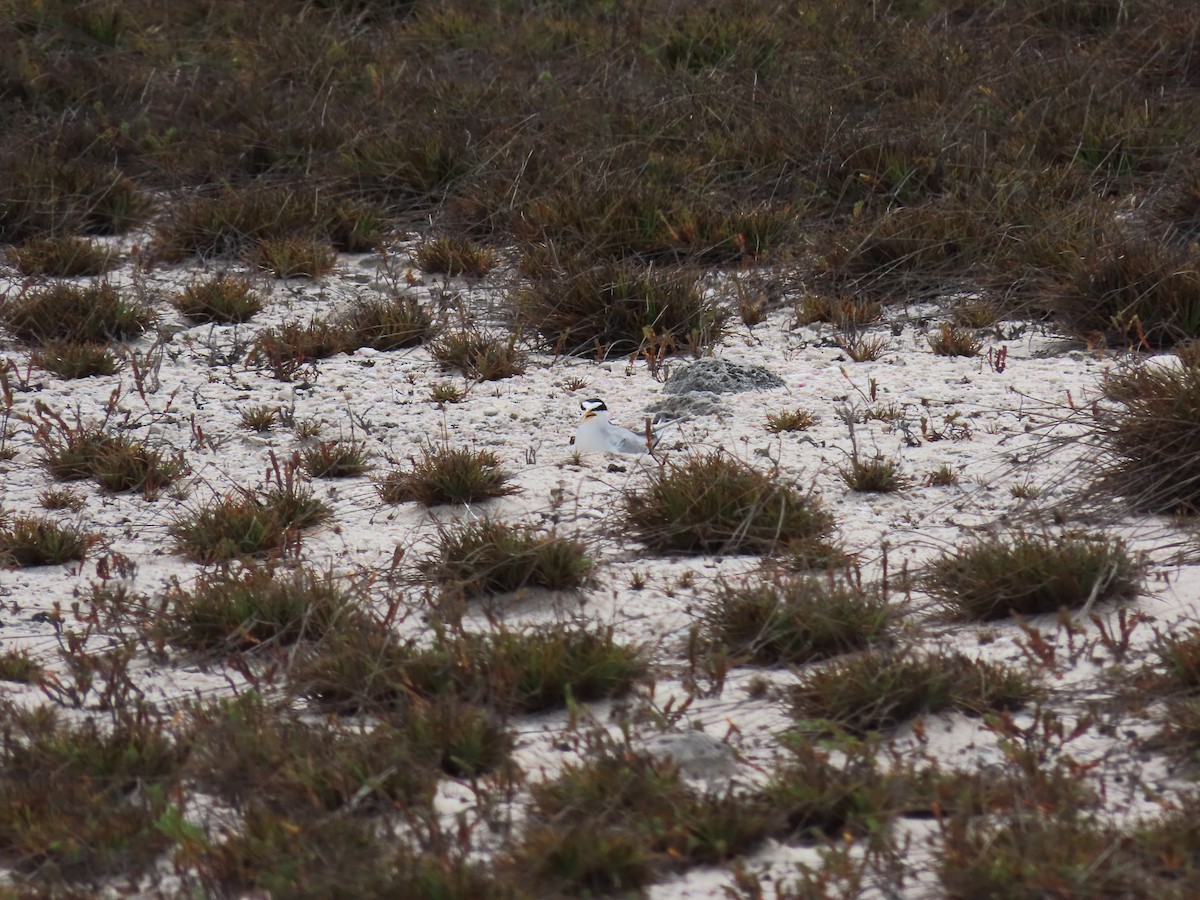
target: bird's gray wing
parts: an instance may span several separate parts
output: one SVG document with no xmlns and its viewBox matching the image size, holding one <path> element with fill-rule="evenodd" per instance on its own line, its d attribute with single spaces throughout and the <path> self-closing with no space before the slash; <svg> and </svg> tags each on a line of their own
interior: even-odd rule
<svg viewBox="0 0 1200 900">
<path fill-rule="evenodd" d="M 644 453 L 648 452 L 647 442 L 644 435 L 640 435 L 630 430 L 623 428 L 619 430 L 619 435 L 616 448 L 618 452 L 627 454 Z"/>
</svg>

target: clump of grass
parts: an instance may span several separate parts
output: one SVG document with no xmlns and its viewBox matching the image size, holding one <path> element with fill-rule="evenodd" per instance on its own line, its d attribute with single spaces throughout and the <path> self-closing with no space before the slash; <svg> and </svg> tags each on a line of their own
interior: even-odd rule
<svg viewBox="0 0 1200 900">
<path fill-rule="evenodd" d="M 494 251 L 467 238 L 454 235 L 425 240 L 416 247 L 414 255 L 418 268 L 427 273 L 440 273 L 452 276 L 464 275 L 476 278 L 483 277 L 497 265 L 498 257 Z"/>
<path fill-rule="evenodd" d="M 415 501 L 426 506 L 455 503 L 470 503 L 515 493 L 520 489 L 510 484 L 511 474 L 502 468 L 499 458 L 493 451 L 442 444 L 427 444 L 407 468 L 394 468 L 383 477 L 378 486 L 381 498 L 387 503 Z"/>
<path fill-rule="evenodd" d="M 51 518 L 35 515 L 21 515 L 4 524 L 0 524 L 0 562 L 17 567 L 28 567 L 52 565 L 83 560 L 88 550 L 101 540 L 99 535 L 87 533 L 78 526 L 61 523 Z"/>
<path fill-rule="evenodd" d="M 892 728 L 916 716 L 956 710 L 980 715 L 989 711 L 1018 708 L 1037 696 L 1037 688 L 1024 673 L 1003 665 L 973 660 L 959 653 L 943 652 L 922 655 L 903 649 L 895 651 L 873 651 L 860 655 L 836 659 L 821 667 L 805 672 L 791 694 L 794 715 L 823 729 L 835 728 L 859 735 Z"/>
<path fill-rule="evenodd" d="M 678 866 L 721 863 L 750 851 L 773 833 L 782 833 L 782 817 L 754 794 L 700 792 L 686 781 L 675 762 L 619 746 L 605 746 L 581 763 L 567 764 L 555 779 L 530 786 L 529 826 L 504 865 L 533 875 L 543 893 L 574 894 L 638 889 Z M 592 845 L 583 837 L 594 834 Z"/>
<path fill-rule="evenodd" d="M 66 510 L 79 511 L 85 506 L 85 499 L 74 491 L 64 488 L 50 488 L 39 494 L 39 504 L 46 510 Z"/>
<path fill-rule="evenodd" d="M 301 452 L 301 464 L 307 475 L 316 478 L 339 478 L 352 477 L 364 474 L 370 467 L 365 443 L 351 440 L 338 439 L 319 441 L 304 448 Z"/>
<path fill-rule="evenodd" d="M 25 650 L 20 648 L 11 648 L 0 652 L 0 681 L 25 684 L 38 683 L 45 675 L 44 667 Z"/>
<path fill-rule="evenodd" d="M 588 702 L 626 694 L 648 671 L 643 650 L 617 641 L 611 628 L 591 629 L 582 624 L 558 623 L 548 626 L 516 630 L 500 627 L 479 635 L 466 634 L 445 644 L 443 652 L 467 665 L 458 673 L 458 690 L 467 700 L 482 701 L 504 713 L 532 713 L 566 706 L 574 702 Z"/>
<path fill-rule="evenodd" d="M 10 187 L 6 192 L 5 205 L 0 214 L 0 241 L 20 243 L 50 236 L 66 236 L 79 233 L 100 234 L 121 234 L 143 221 L 150 207 L 147 198 L 123 171 L 87 152 L 82 153 L 57 137 L 48 139 L 42 128 L 48 125 L 42 115 L 34 115 L 33 134 L 22 127 L 0 153 L 0 171 Z M 58 115 L 47 108 L 50 131 L 60 135 L 63 125 L 54 119 Z"/>
<path fill-rule="evenodd" d="M 120 718 L 114 728 L 104 728 L 91 719 L 68 725 L 47 707 L 29 710 L 8 706 L 3 710 L 3 739 L 0 743 L 0 796 L 5 813 L 0 819 L 0 851 L 17 871 L 34 874 L 44 883 L 92 883 L 109 876 L 131 877 L 147 868 L 172 842 L 160 825 L 175 810 L 170 800 L 178 786 L 185 746 L 171 739 L 154 717 Z"/>
<path fill-rule="evenodd" d="M 507 866 L 521 877 L 534 879 L 543 889 L 560 896 L 587 896 L 638 893 L 655 879 L 654 856 L 645 845 L 643 836 L 635 831 L 616 828 L 601 828 L 589 824 L 570 827 L 547 825 L 531 827 L 507 860 Z"/>
<path fill-rule="evenodd" d="M 291 278 L 298 277 L 317 278 L 332 271 L 336 265 L 337 255 L 333 247 L 325 239 L 291 235 L 281 237 L 263 238 L 258 243 L 256 256 L 258 264 L 277 278 Z"/>
<path fill-rule="evenodd" d="M 1174 623 L 1169 632 L 1156 631 L 1150 650 L 1157 661 L 1146 664 L 1137 676 L 1132 689 L 1140 693 L 1149 692 L 1156 696 L 1166 696 L 1161 730 L 1149 740 L 1148 749 L 1165 749 L 1194 764 L 1200 752 L 1200 626 L 1191 623 Z"/>
<path fill-rule="evenodd" d="M 1110 342 L 1126 345 L 1165 347 L 1200 336 L 1200 271 L 1192 254 L 1176 245 L 1153 237 L 1103 233 L 1086 237 L 1062 257 L 1061 265 L 1055 269 L 1040 299 L 1072 333 L 1093 339 L 1098 335 Z"/>
<path fill-rule="evenodd" d="M 879 285 L 915 277 L 919 279 L 966 264 L 977 249 L 987 245 L 979 236 L 983 228 L 977 212 L 954 203 L 929 205 L 898 206 L 852 223 L 838 237 L 826 256 L 833 272 L 841 276 L 861 276 L 866 283 Z"/>
<path fill-rule="evenodd" d="M 332 266 L 335 249 L 353 253 L 369 251 L 378 241 L 383 220 L 374 207 L 333 197 L 321 189 L 305 185 L 265 181 L 260 183 L 231 185 L 176 200 L 158 223 L 152 252 L 163 259 L 176 260 L 192 255 L 204 257 L 231 256 L 280 271 L 305 270 L 302 274 L 315 274 Z"/>
<path fill-rule="evenodd" d="M 1200 626 L 1192 625 L 1181 633 L 1158 634 L 1151 650 L 1158 659 L 1158 673 L 1152 680 L 1157 688 L 1164 691 L 1194 693 L 1200 692 Z"/>
<path fill-rule="evenodd" d="M 616 642 L 610 628 L 594 632 L 582 626 L 559 624 L 515 631 L 501 626 L 483 634 L 438 634 L 431 646 L 419 648 L 414 642 L 400 642 L 386 629 L 365 624 L 331 633 L 300 660 L 291 673 L 292 688 L 326 707 L 343 712 L 407 712 L 417 701 L 441 707 L 449 697 L 472 706 L 484 705 L 506 715 L 558 708 L 575 701 L 586 702 L 627 693 L 646 673 L 647 665 L 642 650 Z M 482 722 L 463 730 L 461 722 L 444 734 L 456 734 L 460 753 L 474 754 L 469 741 Z"/>
<path fill-rule="evenodd" d="M 487 898 L 491 900 L 528 900 L 529 894 L 514 880 L 493 878 L 481 864 L 468 861 L 461 851 L 446 849 L 443 836 L 435 834 L 436 850 L 419 851 L 398 845 L 393 835 L 381 833 L 378 823 L 366 817 L 336 814 L 318 817 L 281 813 L 257 804 L 247 811 L 244 828 L 220 842 L 187 842 L 181 850 L 181 860 L 197 872 L 206 895 L 233 896 L 260 895 L 276 897 L 401 897 L 416 900 L 441 900 L 445 898 Z M 376 6 L 359 8 L 351 3 L 339 3 L 358 17 L 370 17 Z M 422 805 L 398 800 L 388 801 L 396 808 L 411 807 L 414 815 L 424 814 Z M 372 756 L 384 758 L 383 749 Z M 348 763 L 352 753 L 344 751 Z"/>
<path fill-rule="evenodd" d="M 0 321 L 17 338 L 39 346 L 59 341 L 77 343 L 104 344 L 136 337 L 148 328 L 156 320 L 153 312 L 139 301 L 128 299 L 109 282 L 101 281 L 83 285 L 56 283 L 42 287 L 30 288 L 12 297 L 7 297 L 0 309 Z"/>
<path fill-rule="evenodd" d="M 803 543 L 826 537 L 832 529 L 832 519 L 815 497 L 801 493 L 793 486 L 777 479 L 777 474 L 762 472 L 721 451 L 689 454 L 680 462 L 673 461 L 652 473 L 648 487 L 627 493 L 624 503 L 624 521 L 630 533 L 654 551 L 692 553 L 740 553 L 763 554 L 785 551 L 790 544 Z"/>
<path fill-rule="evenodd" d="M 882 314 L 882 306 L 877 301 L 843 297 L 832 297 L 825 295 L 807 295 L 797 302 L 794 308 L 794 325 L 801 326 L 822 322 L 831 323 L 843 330 L 854 332 L 861 328 L 878 320 Z"/>
<path fill-rule="evenodd" d="M 978 355 L 983 345 L 982 341 L 970 331 L 947 323 L 943 323 L 936 334 L 928 338 L 929 345 L 936 355 L 954 357 L 972 357 Z"/>
<path fill-rule="evenodd" d="M 1186 695 L 1166 698 L 1161 730 L 1148 741 L 1148 749 L 1167 750 L 1189 762 L 1194 763 L 1200 750 L 1200 699 L 1194 696 Z"/>
<path fill-rule="evenodd" d="M 845 465 L 838 467 L 838 474 L 851 491 L 863 493 L 895 493 L 905 490 L 912 485 L 911 479 L 901 473 L 900 461 L 879 455 L 866 459 L 855 453 Z"/>
<path fill-rule="evenodd" d="M 796 665 L 885 643 L 892 613 L 885 599 L 844 578 L 776 573 L 772 576 L 755 575 L 738 582 L 722 582 L 701 612 L 702 634 L 707 644 L 735 662 L 769 666 Z"/>
<path fill-rule="evenodd" d="M 109 347 L 103 344 L 56 340 L 42 345 L 31 354 L 33 364 L 60 378 L 71 379 L 114 375 L 120 368 L 120 363 Z"/>
<path fill-rule="evenodd" d="M 318 640 L 330 630 L 354 618 L 358 611 L 352 593 L 327 574 L 323 575 L 304 568 L 282 573 L 271 567 L 250 566 L 240 570 L 225 570 L 202 575 L 187 589 L 176 582 L 163 596 L 163 614 L 156 619 L 155 631 L 170 643 L 187 649 L 215 653 L 252 651 L 262 646 L 289 645 L 301 640 Z"/>
<path fill-rule="evenodd" d="M 922 483 L 926 486 L 933 487 L 943 487 L 957 485 L 960 479 L 958 474 L 953 467 L 945 463 L 941 463 L 937 468 L 926 473 Z"/>
<path fill-rule="evenodd" d="M 604 357 L 623 356 L 652 344 L 656 352 L 697 352 L 721 339 L 727 317 L 726 310 L 698 290 L 694 277 L 684 272 L 654 269 L 629 263 L 608 263 L 597 265 L 570 265 L 548 277 L 539 278 L 518 293 L 515 300 L 521 320 L 537 330 L 557 352 L 588 353 Z"/>
<path fill-rule="evenodd" d="M 43 421 L 35 431 L 35 440 L 43 449 L 41 463 L 53 478 L 62 481 L 93 479 L 105 489 L 114 492 L 138 491 L 149 500 L 154 498 L 186 471 L 186 464 L 181 454 L 167 454 L 146 442 L 127 435 L 110 435 L 101 427 L 86 426 L 79 420 L 72 426 L 43 408 Z"/>
<path fill-rule="evenodd" d="M 90 461 L 91 473 L 96 482 L 106 490 L 116 493 L 138 491 L 148 499 L 154 499 L 188 469 L 181 453 L 168 454 L 151 446 L 147 441 L 134 439 L 124 435 L 112 436 L 100 446 Z"/>
<path fill-rule="evenodd" d="M 517 347 L 518 336 L 514 334 L 506 338 L 495 335 L 486 334 L 472 327 L 465 326 L 459 329 L 445 332 L 429 346 L 430 355 L 444 368 L 458 370 L 467 376 L 484 381 L 500 380 L 525 372 L 525 356 Z"/>
<path fill-rule="evenodd" d="M 517 871 L 531 874 L 543 892 L 559 894 L 637 890 L 670 869 L 681 865 L 718 863 L 747 852 L 779 828 L 780 817 L 755 797 L 699 792 L 686 783 L 675 763 L 615 747 L 594 755 L 582 764 L 568 765 L 557 779 L 532 786 L 531 824 L 506 863 Z"/>
<path fill-rule="evenodd" d="M 242 409 L 239 415 L 242 426 L 253 431 L 262 433 L 270 430 L 281 421 L 281 412 L 279 407 L 266 404 L 256 404 Z"/>
<path fill-rule="evenodd" d="M 855 331 L 845 335 L 841 335 L 836 338 L 837 345 L 855 362 L 875 361 L 880 358 L 889 346 L 889 339 L 884 335 L 868 336 Z"/>
<path fill-rule="evenodd" d="M 467 395 L 466 387 L 448 381 L 439 381 L 432 385 L 430 392 L 430 401 L 441 404 L 461 402 Z"/>
<path fill-rule="evenodd" d="M 801 409 L 792 409 L 768 414 L 765 429 L 772 434 L 807 430 L 818 422 L 817 415 L 807 410 Z"/>
<path fill-rule="evenodd" d="M 1084 897 L 1131 895 L 1151 896 L 1193 891 L 1200 881 L 1192 848 L 1199 837 L 1193 816 L 1178 812 L 1121 829 L 1093 812 L 1066 808 L 1051 815 L 951 816 L 942 826 L 942 847 L 936 873 L 948 896 L 955 898 L 995 896 L 1044 896 L 1054 894 Z"/>
<path fill-rule="evenodd" d="M 978 329 L 993 326 L 1001 317 L 1002 311 L 1000 307 L 985 298 L 977 297 L 958 302 L 951 308 L 950 313 L 954 324 L 969 329 Z"/>
<path fill-rule="evenodd" d="M 277 812 L 262 804 L 247 809 L 241 829 L 221 842 L 191 841 L 182 846 L 179 858 L 200 873 L 205 895 L 219 896 L 263 895 L 268 896 L 377 896 L 388 894 L 397 881 L 398 867 L 377 825 L 364 817 L 299 815 L 295 812 Z"/>
<path fill-rule="evenodd" d="M 1200 509 L 1200 367 L 1185 363 L 1176 367 L 1141 367 L 1118 372 L 1107 377 L 1103 383 L 1104 394 L 1115 406 L 1099 406 L 1091 424 L 1100 454 L 1093 464 L 1100 470 L 1097 488 L 1105 494 L 1123 496 L 1138 509 L 1154 512 L 1195 512 Z"/>
<path fill-rule="evenodd" d="M 913 787 L 911 775 L 902 767 L 886 772 L 878 763 L 876 746 L 868 741 L 842 740 L 830 747 L 817 745 L 800 735 L 785 735 L 783 744 L 789 755 L 762 790 L 763 801 L 781 816 L 785 824 L 784 831 L 795 839 L 812 842 L 869 835 L 886 825 L 903 812 L 912 801 Z M 831 750 L 837 750 L 842 758 L 836 761 Z"/>
<path fill-rule="evenodd" d="M 191 717 L 196 738 L 188 764 L 192 774 L 205 789 L 242 808 L 276 811 L 303 822 L 336 811 L 362 814 L 401 805 L 428 804 L 437 783 L 436 759 L 415 746 L 409 733 L 385 721 L 368 729 L 340 726 L 331 721 L 309 725 L 294 711 L 266 704 L 260 696 L 250 691 L 234 700 L 192 708 Z"/>
<path fill-rule="evenodd" d="M 350 346 L 346 329 L 342 326 L 315 318 L 305 325 L 295 321 L 288 322 L 277 328 L 269 328 L 260 332 L 247 358 L 249 364 L 265 364 L 279 381 L 290 381 L 307 366 L 318 360 L 327 358 L 349 350 Z"/>
<path fill-rule="evenodd" d="M 117 261 L 115 256 L 92 241 L 77 237 L 59 237 L 51 235 L 43 235 L 6 249 L 7 260 L 25 276 L 76 277 L 99 276 L 113 268 Z"/>
<path fill-rule="evenodd" d="M 513 736 L 503 724 L 503 716 L 488 707 L 442 694 L 425 701 L 413 697 L 401 712 L 383 716 L 384 720 L 403 732 L 422 760 L 428 760 L 429 765 L 454 778 L 476 778 L 491 772 L 504 771 L 509 762 L 514 743 Z"/>
<path fill-rule="evenodd" d="M 325 425 L 321 420 L 315 417 L 300 419 L 290 414 L 282 419 L 286 425 L 291 428 L 296 439 L 303 442 L 311 440 L 317 437 L 323 432 Z"/>
<path fill-rule="evenodd" d="M 436 698 L 452 693 L 457 682 L 455 661 L 437 644 L 431 648 L 420 648 L 413 640 L 401 641 L 390 629 L 364 620 L 354 627 L 340 628 L 328 633 L 323 640 L 299 655 L 289 671 L 289 684 L 292 690 L 325 708 L 343 714 L 407 711 L 418 698 Z"/>
<path fill-rule="evenodd" d="M 216 498 L 197 508 L 182 513 L 167 527 L 177 551 L 194 561 L 206 564 L 282 550 L 296 531 L 321 521 L 329 514 L 328 508 L 301 485 L 294 484 L 260 492 L 244 490 Z"/>
<path fill-rule="evenodd" d="M 1025 616 L 1052 613 L 1062 608 L 1076 609 L 1094 604 L 1131 597 L 1139 592 L 1142 580 L 1142 568 L 1119 539 L 1105 534 L 1090 536 L 1066 533 L 1055 535 L 1019 533 L 1008 537 L 981 537 L 932 561 L 921 580 L 926 590 L 957 618 L 991 620 L 1015 614 Z"/>
<path fill-rule="evenodd" d="M 41 463 L 49 475 L 56 480 L 63 481 L 83 480 L 92 477 L 96 461 L 113 440 L 101 427 L 86 426 L 78 420 L 74 427 L 68 426 L 64 420 L 52 418 L 50 422 L 45 422 L 35 430 L 35 439 L 42 449 Z"/>
<path fill-rule="evenodd" d="M 425 574 L 457 593 L 467 597 L 514 591 L 526 587 L 541 587 L 557 591 L 581 587 L 589 580 L 593 563 L 582 541 L 526 526 L 509 524 L 493 518 L 484 518 L 476 521 L 448 526 L 440 531 L 435 552 L 421 564 Z"/>
<path fill-rule="evenodd" d="M 249 279 L 240 278 L 219 274 L 213 278 L 188 285 L 172 302 L 176 309 L 184 316 L 194 322 L 224 324 L 242 323 L 250 320 L 264 308 L 264 301 Z"/>
<path fill-rule="evenodd" d="M 343 318 L 342 323 L 350 337 L 350 343 L 356 347 L 368 347 L 382 351 L 389 351 L 419 344 L 428 337 L 432 326 L 432 314 L 413 297 L 395 297 L 386 299 L 379 298 L 357 302 Z"/>
</svg>

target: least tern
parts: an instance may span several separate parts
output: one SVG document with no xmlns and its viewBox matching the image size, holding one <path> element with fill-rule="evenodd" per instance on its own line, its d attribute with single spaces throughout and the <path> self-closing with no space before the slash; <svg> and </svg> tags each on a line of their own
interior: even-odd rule
<svg viewBox="0 0 1200 900">
<path fill-rule="evenodd" d="M 576 451 L 581 453 L 592 452 L 613 452 L 627 454 L 647 454 L 657 442 L 657 435 L 652 435 L 649 445 L 645 435 L 610 423 L 608 410 L 603 400 L 596 398 L 581 401 L 583 417 L 576 433 L 574 444 Z"/>
</svg>

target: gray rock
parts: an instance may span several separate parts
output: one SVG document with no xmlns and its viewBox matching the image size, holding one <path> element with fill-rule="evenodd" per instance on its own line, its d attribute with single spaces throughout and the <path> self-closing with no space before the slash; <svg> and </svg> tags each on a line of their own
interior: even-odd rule
<svg viewBox="0 0 1200 900">
<path fill-rule="evenodd" d="M 715 393 L 729 393 L 785 387 L 785 381 L 763 366 L 733 363 L 723 359 L 705 357 L 671 373 L 663 387 L 664 392 L 670 394 L 683 394 L 699 391 Z"/>
<path fill-rule="evenodd" d="M 701 415 L 719 415 L 727 411 L 717 395 L 708 391 L 694 391 L 687 394 L 663 397 L 645 409 L 653 415 L 655 423 L 689 418 Z"/>
</svg>

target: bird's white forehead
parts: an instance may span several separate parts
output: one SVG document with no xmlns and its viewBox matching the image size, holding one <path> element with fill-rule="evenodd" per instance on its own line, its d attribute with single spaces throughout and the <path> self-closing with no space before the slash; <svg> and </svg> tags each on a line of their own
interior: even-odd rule
<svg viewBox="0 0 1200 900">
<path fill-rule="evenodd" d="M 583 400 L 580 405 L 582 410 L 587 411 L 595 411 L 606 410 L 606 406 L 603 400 L 596 398 Z"/>
</svg>

